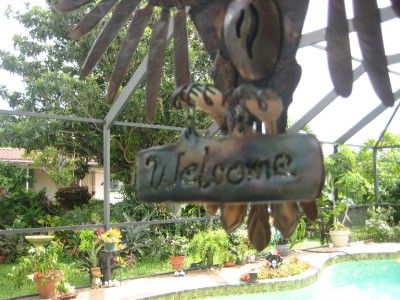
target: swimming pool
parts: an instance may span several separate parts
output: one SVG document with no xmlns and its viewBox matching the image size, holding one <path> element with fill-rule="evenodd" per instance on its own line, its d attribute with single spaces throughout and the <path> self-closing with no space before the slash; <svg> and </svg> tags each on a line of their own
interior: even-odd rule
<svg viewBox="0 0 400 300">
<path fill-rule="evenodd" d="M 350 261 L 339 263 L 326 267 L 321 273 L 316 282 L 304 288 L 274 292 L 267 292 L 258 294 L 236 295 L 224 296 L 208 298 L 207 299 L 235 300 L 254 299 L 282 300 L 295 299 L 303 300 L 306 299 L 321 300 L 328 300 L 332 299 L 339 300 L 353 299 L 372 300 L 379 299 L 392 300 L 396 300 L 400 299 L 400 259 L 381 259 L 377 260 L 364 260 Z"/>
</svg>

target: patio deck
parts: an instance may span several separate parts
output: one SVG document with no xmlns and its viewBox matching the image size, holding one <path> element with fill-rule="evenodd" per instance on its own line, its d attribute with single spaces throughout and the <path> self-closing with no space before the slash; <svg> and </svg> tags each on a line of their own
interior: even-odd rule
<svg viewBox="0 0 400 300">
<path fill-rule="evenodd" d="M 257 264 L 245 264 L 247 265 L 220 269 L 188 271 L 185 277 L 174 277 L 172 274 L 128 280 L 122 281 L 119 286 L 110 288 L 90 289 L 91 288 L 78 289 L 79 293 L 77 299 L 81 300 L 88 299 L 93 300 L 110 299 L 114 300 L 143 299 L 155 297 L 165 294 L 170 294 L 168 299 L 180 299 L 179 292 L 207 288 L 215 288 L 220 286 L 237 287 L 240 285 L 249 285 L 248 283 L 244 283 L 239 280 L 240 275 L 253 268 L 257 268 Z M 310 279 L 314 281 L 319 271 L 329 259 L 338 256 L 365 254 L 376 254 L 380 253 L 384 255 L 392 253 L 400 256 L 400 243 L 372 243 L 354 242 L 347 247 L 339 248 L 314 248 L 308 251 L 300 250 L 293 251 L 291 256 L 297 256 L 302 260 L 310 263 L 310 268 L 300 275 L 284 278 L 265 280 L 259 280 L 258 285 L 265 285 L 273 283 L 297 283 Z M 38 296 L 23 299 L 40 299 Z"/>
</svg>

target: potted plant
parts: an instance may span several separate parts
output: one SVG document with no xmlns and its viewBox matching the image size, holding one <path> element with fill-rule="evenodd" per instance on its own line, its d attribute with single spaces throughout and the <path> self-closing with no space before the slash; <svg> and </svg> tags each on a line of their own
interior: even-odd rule
<svg viewBox="0 0 400 300">
<path fill-rule="evenodd" d="M 182 270 L 182 269 L 184 265 L 184 260 L 188 246 L 188 241 L 186 237 L 178 236 L 174 236 L 170 241 L 170 262 L 173 269 L 178 270 Z"/>
<path fill-rule="evenodd" d="M 224 267 L 232 267 L 236 265 L 237 257 L 238 259 L 237 254 L 236 255 L 233 251 L 227 250 L 223 251 L 221 258 L 222 257 Z"/>
<path fill-rule="evenodd" d="M 336 203 L 332 211 L 334 219 L 334 221 L 329 231 L 329 234 L 333 247 L 344 247 L 348 245 L 349 241 L 350 234 L 350 230 L 344 224 L 345 220 L 348 219 L 348 207 L 347 202 L 343 201 L 339 201 L 341 202 Z M 339 221 L 339 217 L 343 212 L 343 216 L 342 221 Z"/>
<path fill-rule="evenodd" d="M 13 269 L 10 275 L 12 283 L 18 286 L 22 286 L 27 283 L 29 279 L 33 281 L 39 294 L 43 298 L 53 298 L 57 296 L 57 285 L 63 280 L 64 276 L 63 272 L 61 270 L 61 265 L 58 259 L 61 249 L 60 245 L 55 242 L 51 242 L 49 246 L 45 247 L 31 247 L 28 252 L 28 255 L 21 257 L 17 265 Z"/>
<path fill-rule="evenodd" d="M 82 265 L 86 270 L 90 272 L 91 279 L 92 285 L 97 285 L 97 283 L 102 276 L 100 265 L 100 258 L 99 254 L 102 247 L 100 240 L 96 236 L 95 232 L 88 230 L 82 230 L 79 235 L 80 240 L 79 249 L 82 255 L 82 262 L 81 260 Z"/>
<path fill-rule="evenodd" d="M 188 251 L 195 260 L 200 260 L 200 264 L 207 267 L 210 267 L 214 265 L 214 263 L 223 264 L 225 261 L 227 252 L 232 248 L 232 244 L 231 244 L 225 231 L 221 230 L 209 230 L 207 231 L 203 231 L 196 234 L 194 236 L 190 241 Z"/>
<path fill-rule="evenodd" d="M 277 254 L 281 256 L 285 256 L 289 255 L 290 249 L 290 247 L 289 240 L 284 238 L 280 232 L 274 227 L 272 227 L 272 244 L 275 245 L 276 250 Z"/>
<path fill-rule="evenodd" d="M 109 251 L 115 251 L 117 247 L 117 246 L 120 242 L 122 237 L 121 231 L 119 229 L 115 228 L 110 228 L 110 229 L 106 231 L 99 236 L 101 241 L 104 243 L 104 250 Z"/>
<path fill-rule="evenodd" d="M 344 247 L 348 245 L 350 234 L 350 230 L 343 224 L 341 222 L 335 221 L 332 226 L 329 232 L 329 233 L 333 247 Z"/>
<path fill-rule="evenodd" d="M 277 242 L 276 246 L 277 254 L 283 257 L 288 256 L 290 252 L 290 247 L 289 240 L 282 237 L 280 237 Z"/>
</svg>

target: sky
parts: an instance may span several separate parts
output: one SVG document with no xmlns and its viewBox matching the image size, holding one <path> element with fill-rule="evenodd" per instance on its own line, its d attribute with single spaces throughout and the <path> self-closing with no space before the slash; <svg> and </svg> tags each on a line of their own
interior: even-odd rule
<svg viewBox="0 0 400 300">
<path fill-rule="evenodd" d="M 322 141 L 333 142 L 378 105 L 380 102 L 370 84 L 365 73 L 361 78 L 354 82 L 352 95 L 347 98 L 339 97 L 308 124 L 312 131 Z M 293 102 L 289 109 L 289 119 L 293 123 L 299 119 L 333 89 L 328 70 L 325 51 L 309 46 L 298 50 L 297 59 L 302 68 L 302 78 L 294 94 Z M 23 9 L 26 0 L 0 0 L 0 37 L 1 43 L 0 48 L 4 50 L 13 51 L 12 35 L 16 33 L 24 33 L 23 29 L 15 21 L 4 18 L 4 11 L 9 4 L 15 9 Z M 326 27 L 326 9 L 328 0 L 310 0 L 309 8 L 303 30 L 303 34 Z M 387 110 L 347 142 L 354 144 L 361 144 L 368 138 L 372 137 L 376 139 L 384 128 L 394 109 L 389 107 Z M 382 25 L 386 52 L 388 55 L 400 53 L 400 45 L 397 37 L 393 37 L 393 32 L 398 33 L 400 26 L 400 20 L 396 19 L 386 22 Z M 0 85 L 3 84 L 14 90 L 23 91 L 24 86 L 19 77 L 0 70 Z M 400 89 L 400 63 L 389 67 L 398 74 L 389 74 L 394 92 Z M 361 55 L 356 36 L 353 32 L 350 36 L 351 40 L 352 56 L 360 59 Z M 389 131 L 400 135 L 400 110 L 388 128 Z M 348 19 L 353 16 L 350 0 L 345 0 Z M 378 0 L 379 7 L 385 7 L 390 5 L 390 0 Z M 45 0 L 30 0 L 31 5 L 45 5 Z M 7 104 L 0 100 L 0 109 L 8 109 Z M 360 64 L 353 62 L 353 69 Z"/>
</svg>

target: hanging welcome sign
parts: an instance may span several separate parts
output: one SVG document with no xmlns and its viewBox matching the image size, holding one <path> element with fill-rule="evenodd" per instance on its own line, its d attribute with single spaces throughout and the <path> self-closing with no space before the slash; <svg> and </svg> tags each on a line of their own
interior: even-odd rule
<svg viewBox="0 0 400 300">
<path fill-rule="evenodd" d="M 140 152 L 137 157 L 137 190 L 139 198 L 148 202 L 174 201 L 231 202 L 248 202 L 272 200 L 291 200 L 314 199 L 318 197 L 322 189 L 324 177 L 321 148 L 317 139 L 312 135 L 279 135 L 273 136 L 258 134 L 230 136 L 217 139 L 206 138 L 198 136 L 193 130 L 185 129 L 179 141 L 173 144 L 147 149 Z"/>
</svg>

